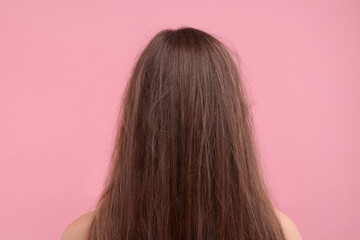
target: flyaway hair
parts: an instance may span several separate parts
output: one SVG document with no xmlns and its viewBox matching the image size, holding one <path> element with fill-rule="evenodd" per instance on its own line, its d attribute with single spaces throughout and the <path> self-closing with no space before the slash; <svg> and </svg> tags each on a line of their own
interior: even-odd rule
<svg viewBox="0 0 360 240">
<path fill-rule="evenodd" d="M 88 232 L 87 240 L 126 240 L 130 239 L 163 240 L 185 239 L 210 240 L 252 239 L 261 240 L 285 240 L 284 234 L 274 208 L 260 167 L 254 132 L 253 122 L 248 101 L 239 68 L 233 59 L 229 48 L 214 36 L 201 30 L 188 27 L 183 27 L 176 29 L 166 29 L 159 32 L 152 38 L 139 55 L 133 68 L 122 99 L 119 115 L 115 142 L 104 188 L 97 202 L 96 211 Z"/>
</svg>

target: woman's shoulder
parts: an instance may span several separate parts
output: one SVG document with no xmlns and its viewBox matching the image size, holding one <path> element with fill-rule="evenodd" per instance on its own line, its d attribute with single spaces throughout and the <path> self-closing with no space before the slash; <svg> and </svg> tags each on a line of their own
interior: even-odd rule
<svg viewBox="0 0 360 240">
<path fill-rule="evenodd" d="M 61 240 L 85 240 L 86 238 L 86 234 L 90 225 L 95 213 L 95 210 L 83 214 L 77 218 L 68 225 L 64 231 L 62 235 Z"/>
<path fill-rule="evenodd" d="M 299 232 L 297 227 L 293 221 L 287 215 L 281 211 L 279 209 L 275 208 L 275 211 L 279 219 L 283 229 L 285 236 L 287 240 L 302 240 L 302 238 Z"/>
</svg>

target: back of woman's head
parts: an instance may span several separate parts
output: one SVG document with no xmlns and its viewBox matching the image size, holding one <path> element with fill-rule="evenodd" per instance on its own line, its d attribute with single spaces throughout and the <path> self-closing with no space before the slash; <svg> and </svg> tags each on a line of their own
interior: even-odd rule
<svg viewBox="0 0 360 240">
<path fill-rule="evenodd" d="M 175 30 L 169 29 L 161 31 L 155 35 L 144 49 L 138 58 L 123 96 L 123 100 L 119 117 L 117 134 L 106 184 L 97 204 L 96 213 L 89 230 L 88 240 L 143 239 L 161 240 L 167 239 L 285 239 L 273 207 L 259 167 L 256 147 L 254 139 L 252 118 L 238 66 L 233 60 L 229 49 L 215 37 L 203 31 L 193 28 L 183 27 Z"/>
</svg>

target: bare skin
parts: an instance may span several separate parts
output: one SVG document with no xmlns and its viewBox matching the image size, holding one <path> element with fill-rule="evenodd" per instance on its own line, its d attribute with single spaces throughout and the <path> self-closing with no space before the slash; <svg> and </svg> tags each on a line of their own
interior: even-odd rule
<svg viewBox="0 0 360 240">
<path fill-rule="evenodd" d="M 286 215 L 278 209 L 275 208 L 275 212 L 276 212 L 278 217 L 280 220 L 285 236 L 287 240 L 302 240 L 302 238 L 294 222 Z"/>
<path fill-rule="evenodd" d="M 95 212 L 95 209 L 94 211 L 88 212 L 82 215 L 69 224 L 63 233 L 61 240 L 85 240 L 86 238 L 86 234 L 92 219 Z"/>
<path fill-rule="evenodd" d="M 85 240 L 87 230 L 95 212 L 96 211 L 92 211 L 84 214 L 79 217 L 69 224 L 63 233 L 61 240 Z M 303 240 L 295 224 L 289 217 L 279 210 L 275 208 L 277 215 L 279 218 L 285 233 L 285 235 L 287 240 Z"/>
</svg>

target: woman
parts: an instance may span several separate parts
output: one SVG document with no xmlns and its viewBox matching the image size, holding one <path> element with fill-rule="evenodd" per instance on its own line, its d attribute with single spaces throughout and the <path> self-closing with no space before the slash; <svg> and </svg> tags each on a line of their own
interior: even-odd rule
<svg viewBox="0 0 360 240">
<path fill-rule="evenodd" d="M 144 49 L 133 69 L 132 74 L 125 91 L 118 122 L 118 130 L 105 187 L 99 199 L 95 210 L 81 216 L 68 226 L 63 235 L 62 240 L 77 239 L 91 240 L 146 239 L 158 240 L 167 239 L 266 239 L 302 239 L 294 223 L 284 214 L 273 206 L 259 167 L 257 149 L 255 145 L 251 113 L 239 69 L 231 57 L 229 49 L 215 37 L 203 31 L 185 26 L 175 30 L 166 29 L 155 35 Z"/>
</svg>

